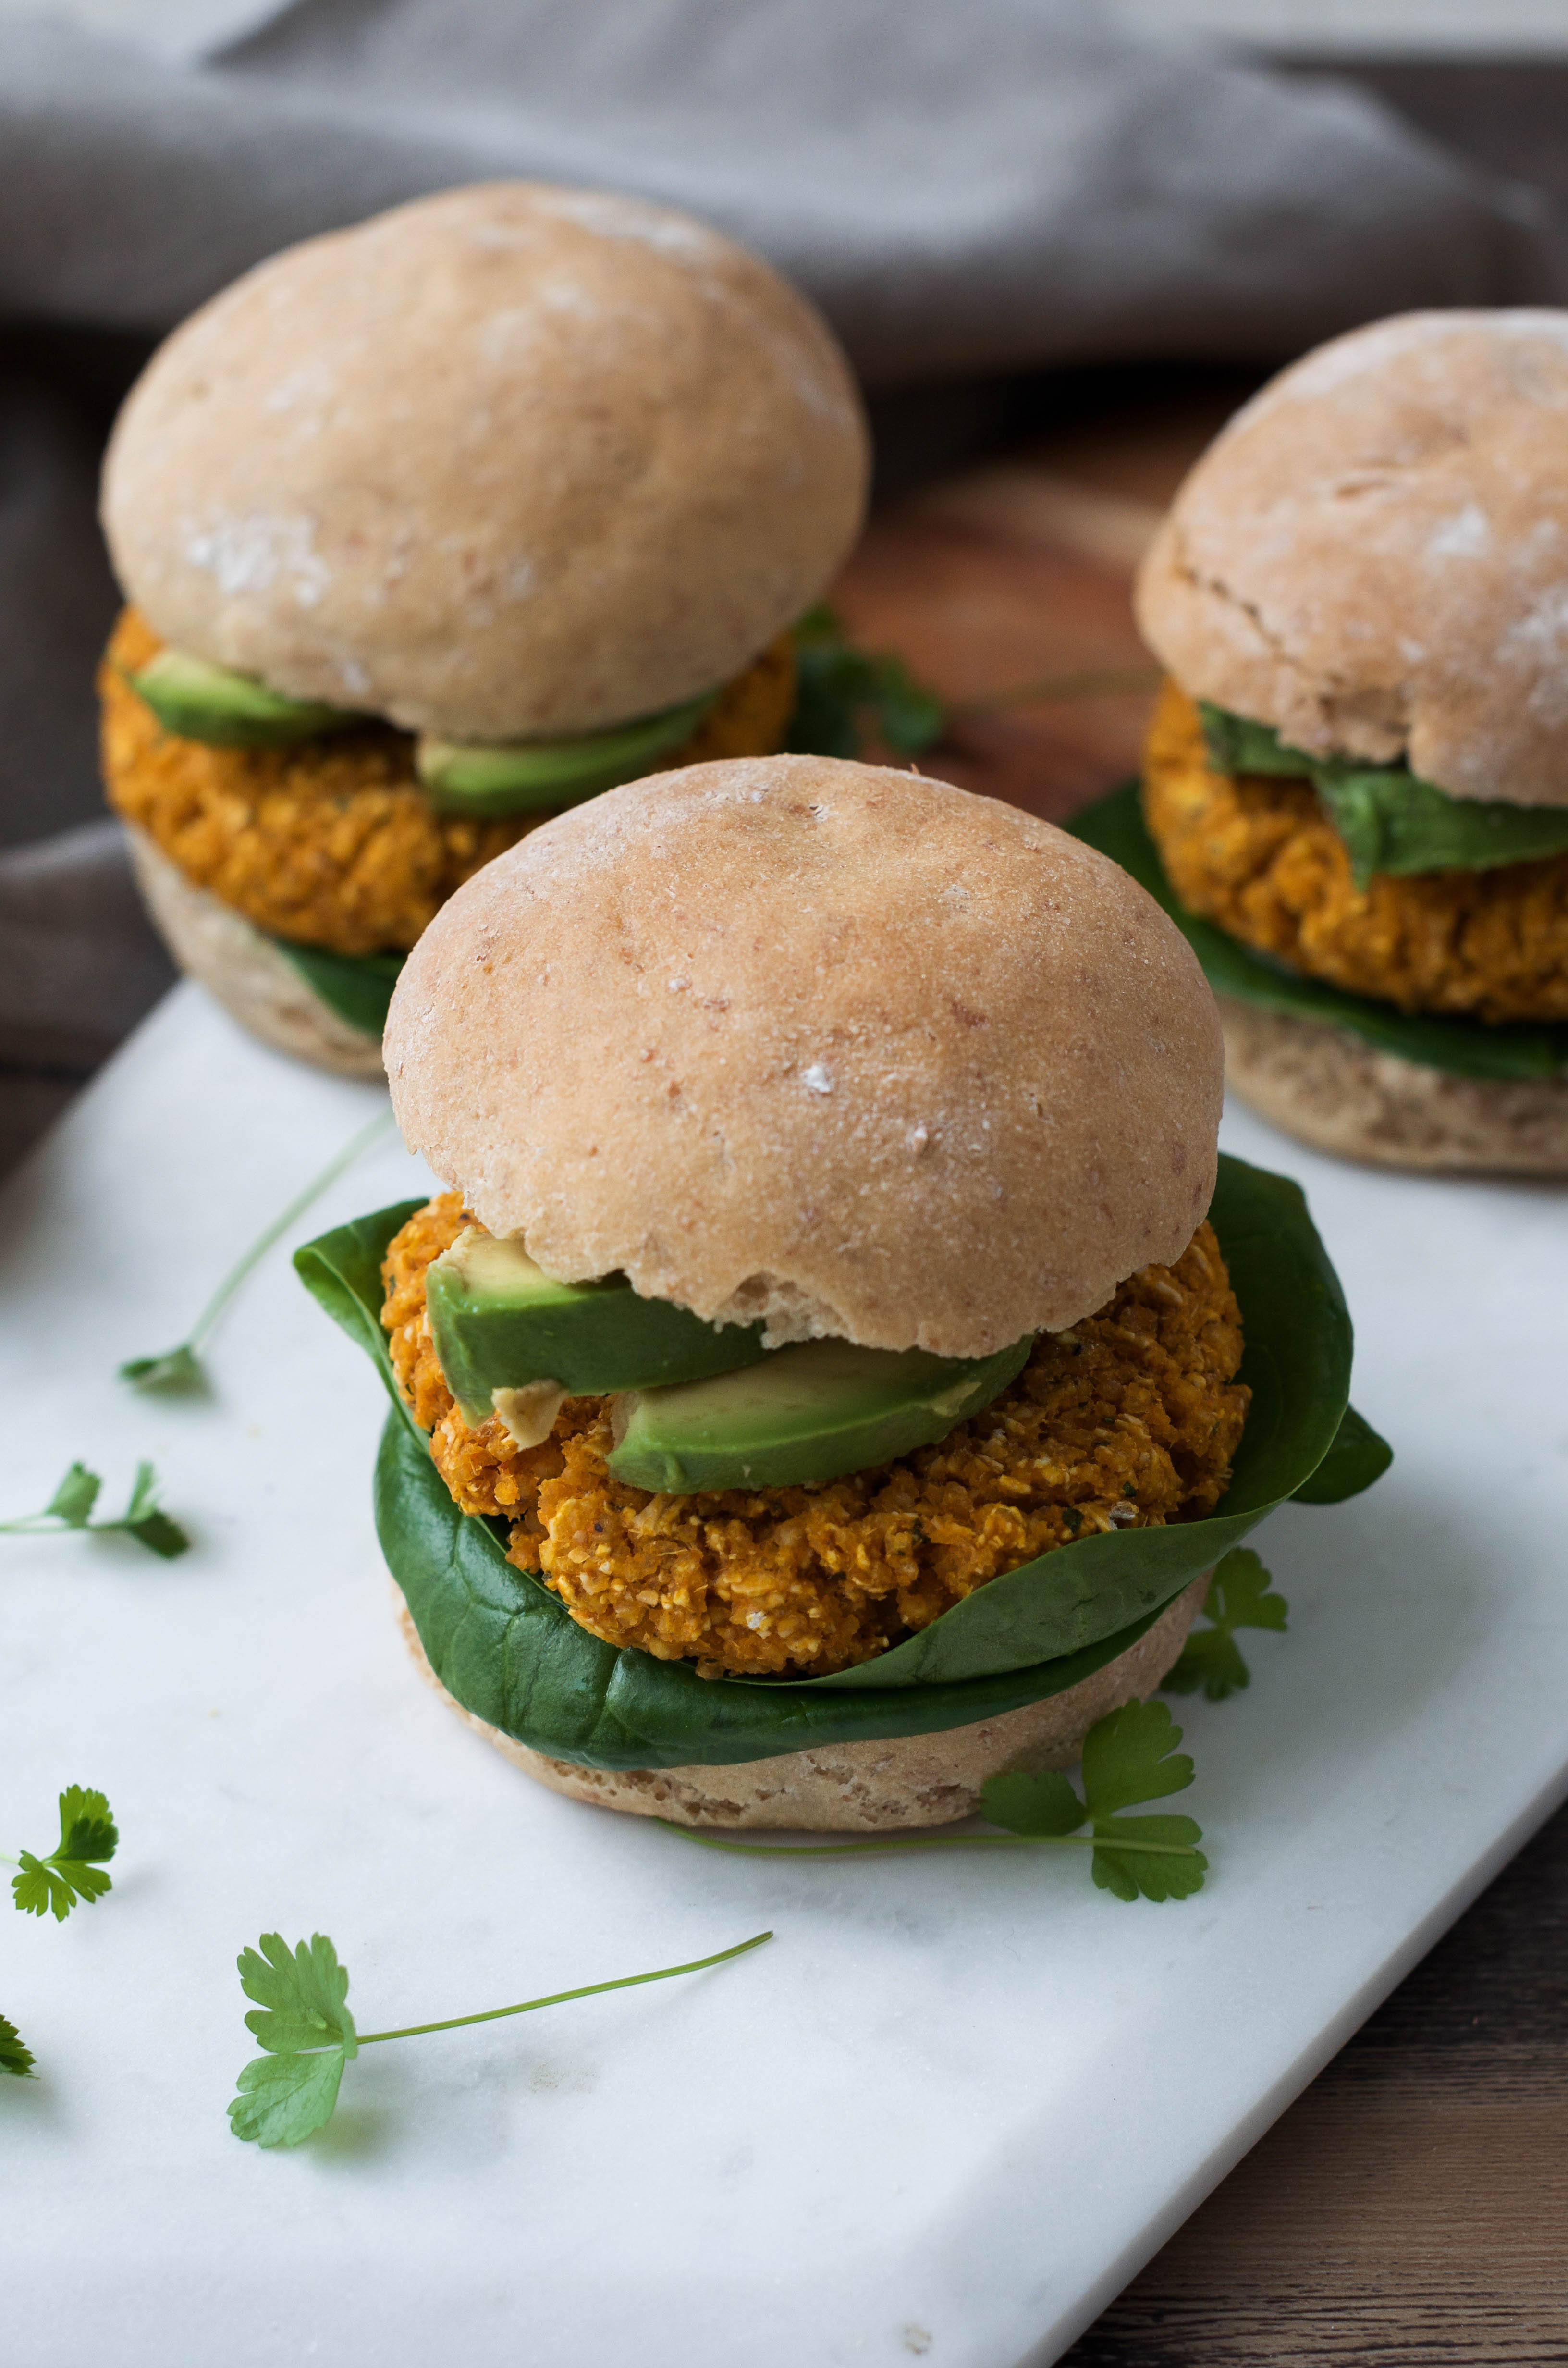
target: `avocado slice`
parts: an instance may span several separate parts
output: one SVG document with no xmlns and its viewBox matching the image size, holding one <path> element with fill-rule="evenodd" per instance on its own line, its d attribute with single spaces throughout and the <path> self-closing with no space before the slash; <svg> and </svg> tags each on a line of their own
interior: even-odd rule
<svg viewBox="0 0 1568 2368">
<path fill-rule="evenodd" d="M 1024 1367 L 1035 1339 L 1030 1334 L 1005 1349 L 977 1360 L 941 1358 L 918 1349 L 896 1352 L 862 1348 L 841 1339 L 821 1339 L 779 1349 L 745 1372 L 661 1388 L 631 1390 L 618 1399 L 611 1417 L 617 1443 L 607 1463 L 616 1479 L 661 1494 L 819 1483 L 878 1464 L 942 1438 L 996 1397 Z"/>
<path fill-rule="evenodd" d="M 143 667 L 124 677 L 171 734 L 217 746 L 276 747 L 338 730 L 365 720 L 361 715 L 323 702 L 294 700 L 272 690 L 254 677 L 204 661 L 174 648 L 164 648 Z"/>
<path fill-rule="evenodd" d="M 761 1325 L 714 1326 L 671 1302 L 639 1296 L 621 1275 L 583 1283 L 561 1283 L 543 1272 L 517 1239 L 494 1237 L 472 1226 L 427 1269 L 426 1297 L 434 1342 L 449 1386 L 467 1421 L 476 1426 L 496 1409 L 506 1416 L 520 1391 L 543 1381 L 557 1384 L 568 1395 L 597 1395 L 701 1379 L 732 1371 L 762 1358 Z"/>
<path fill-rule="evenodd" d="M 494 817 L 577 803 L 642 773 L 651 760 L 687 739 L 719 694 L 715 691 L 603 733 L 566 738 L 504 744 L 460 744 L 422 736 L 416 749 L 417 774 L 437 810 Z"/>
</svg>

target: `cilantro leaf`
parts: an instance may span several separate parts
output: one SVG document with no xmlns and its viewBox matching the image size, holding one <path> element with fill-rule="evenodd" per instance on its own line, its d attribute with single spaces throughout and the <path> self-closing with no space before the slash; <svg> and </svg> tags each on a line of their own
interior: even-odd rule
<svg viewBox="0 0 1568 2368">
<path fill-rule="evenodd" d="M 1201 1828 L 1189 1817 L 1167 1816 L 1129 1818 L 1117 1815 L 1122 1808 L 1184 1790 L 1194 1781 L 1191 1758 L 1176 1750 L 1183 1736 L 1163 1703 L 1132 1700 L 1096 1724 L 1085 1739 L 1083 1755 L 1084 1787 L 1095 1843 L 1091 1869 L 1096 1885 L 1124 1900 L 1184 1898 L 1200 1889 L 1209 1862 L 1198 1847 Z M 1138 1843 L 1157 1846 L 1144 1851 Z"/>
<path fill-rule="evenodd" d="M 20 2078 L 33 2078 L 35 2059 L 31 2052 L 22 2041 L 17 2028 L 4 2015 L 0 2015 L 0 2073 Z"/>
<path fill-rule="evenodd" d="M 1185 1816 L 1125 1817 L 1116 1813 L 1137 1803 L 1160 1798 L 1186 1788 L 1193 1780 L 1192 1760 L 1176 1749 L 1182 1737 L 1164 1704 L 1131 1701 L 1096 1723 L 1085 1738 L 1082 1757 L 1084 1800 L 1062 1775 L 1011 1773 L 990 1779 L 981 1788 L 981 1815 L 1018 1836 L 1043 1838 L 1074 1836 L 1086 1820 L 1091 1827 L 1093 1878 L 1096 1885 L 1125 1900 L 1184 1898 L 1200 1889 L 1209 1862 L 1197 1846 L 1202 1836 L 1198 1824 Z"/>
<path fill-rule="evenodd" d="M 180 1392 L 196 1392 L 207 1388 L 207 1378 L 194 1347 L 187 1341 L 164 1353 L 124 1360 L 117 1369 L 118 1378 L 144 1389 L 165 1389 Z"/>
<path fill-rule="evenodd" d="M 345 2063 L 358 2052 L 358 2037 L 346 2000 L 349 1976 L 328 1937 L 317 1934 L 290 1952 L 278 1933 L 262 1935 L 258 1951 L 246 1948 L 236 1960 L 243 1990 L 259 2005 L 244 2019 L 267 2054 L 243 2067 L 228 2110 L 234 2135 L 265 2146 L 297 2145 L 329 2120 L 335 2106 Z"/>
<path fill-rule="evenodd" d="M 1055 1836 L 1071 1834 L 1084 1824 L 1087 1812 L 1069 1780 L 1060 1773 L 1047 1771 L 1039 1773 L 1010 1772 L 986 1780 L 981 1791 L 981 1815 L 991 1823 L 1018 1834 Z"/>
<path fill-rule="evenodd" d="M 1236 1628 L 1248 1627 L 1280 1633 L 1288 1628 L 1288 1600 L 1272 1589 L 1270 1576 L 1255 1550 L 1240 1546 L 1225 1555 L 1215 1569 L 1204 1611 L 1209 1626 L 1190 1632 L 1179 1658 L 1163 1681 L 1165 1691 L 1185 1694 L 1201 1689 L 1209 1701 L 1221 1702 L 1250 1683 L 1250 1671 L 1233 1635 Z"/>
<path fill-rule="evenodd" d="M 190 1539 L 182 1527 L 162 1509 L 155 1509 L 134 1521 L 127 1521 L 119 1525 L 140 1543 L 162 1558 L 172 1561 L 189 1548 Z"/>
<path fill-rule="evenodd" d="M 86 1527 L 102 1485 L 101 1479 L 79 1462 L 74 1462 L 58 1486 L 41 1518 L 56 1518 L 73 1528 Z"/>
<path fill-rule="evenodd" d="M 111 1878 L 102 1871 L 102 1864 L 114 1856 L 119 1838 L 108 1800 L 102 1793 L 73 1785 L 59 1795 L 61 1839 L 47 1859 L 25 1850 L 18 1855 L 12 1888 L 17 1910 L 41 1917 L 51 1912 L 62 1922 L 77 1904 L 93 1904 L 111 1889 Z"/>
<path fill-rule="evenodd" d="M 58 1534 L 57 1522 L 65 1530 L 102 1534 L 123 1532 L 163 1558 L 171 1559 L 187 1550 L 191 1541 L 182 1528 L 155 1504 L 157 1485 L 153 1465 L 144 1461 L 138 1465 L 127 1510 L 115 1520 L 93 1520 L 91 1515 L 102 1487 L 101 1478 L 78 1462 L 72 1464 L 43 1511 L 0 1523 L 0 1534 Z"/>
<path fill-rule="evenodd" d="M 770 1930 L 698 1961 L 585 1986 L 510 2006 L 360 2036 L 345 2002 L 349 1979 L 330 1939 L 319 1934 L 290 1950 L 278 1933 L 262 1936 L 258 1950 L 244 1949 L 237 1961 L 243 1989 L 262 2009 L 245 2015 L 246 2025 L 268 2053 L 242 2068 L 228 2111 L 234 2135 L 265 2146 L 297 2145 L 329 2120 L 335 2107 L 345 2063 L 364 2046 L 476 2025 L 591 1996 L 701 1971 L 747 1952 L 773 1938 Z"/>
<path fill-rule="evenodd" d="M 243 1991 L 263 2009 L 245 2014 L 246 2026 L 267 2052 L 281 2055 L 338 2046 L 347 2056 L 358 2053 L 358 2043 L 353 2018 L 346 2004 L 349 1977 L 328 1937 L 317 1934 L 290 1952 L 278 1933 L 262 1935 L 258 1951 L 246 1948 L 237 1960 Z"/>
<path fill-rule="evenodd" d="M 107 1797 L 99 1791 L 71 1785 L 58 1796 L 62 1834 L 57 1857 L 73 1861 L 107 1861 L 114 1857 L 119 1838 Z"/>
<path fill-rule="evenodd" d="M 267 2147 L 297 2145 L 328 2122 L 335 2107 L 347 2055 L 345 2049 L 335 2047 L 318 2052 L 264 2055 L 245 2065 L 237 2078 L 238 2090 L 227 2108 L 233 2135 Z"/>
<path fill-rule="evenodd" d="M 1106 1817 L 1094 1820 L 1096 1845 L 1092 1856 L 1092 1874 L 1096 1885 L 1131 1902 L 1141 1896 L 1156 1902 L 1190 1896 L 1201 1888 L 1209 1861 L 1196 1846 L 1202 1837 L 1199 1827 L 1185 1816 L 1158 1815 L 1137 1818 Z M 1135 1845 L 1140 1841 L 1168 1846 L 1158 1850 L 1140 1851 Z M 1170 1854 L 1171 1846 L 1191 1846 L 1179 1855 Z M 1101 1848 L 1102 1843 L 1117 1843 L 1117 1848 Z"/>
<path fill-rule="evenodd" d="M 1082 1758 L 1084 1789 L 1088 1813 L 1096 1825 L 1125 1807 L 1182 1791 L 1193 1782 L 1194 1770 L 1190 1757 L 1176 1752 L 1182 1736 L 1164 1703 L 1131 1700 L 1094 1725 L 1085 1739 Z"/>
<path fill-rule="evenodd" d="M 71 1881 L 49 1861 L 40 1860 L 31 1852 L 22 1850 L 17 1861 L 19 1871 L 11 1880 L 16 1907 L 19 1911 L 42 1917 L 52 1910 L 57 1920 L 64 1921 L 78 1899 Z"/>
<path fill-rule="evenodd" d="M 797 694 L 786 744 L 792 752 L 858 757 L 866 732 L 874 733 L 893 753 L 917 756 L 940 737 L 947 721 L 943 701 L 915 679 L 899 657 L 862 651 L 846 637 L 834 610 L 824 605 L 811 610 L 796 626 Z"/>
</svg>

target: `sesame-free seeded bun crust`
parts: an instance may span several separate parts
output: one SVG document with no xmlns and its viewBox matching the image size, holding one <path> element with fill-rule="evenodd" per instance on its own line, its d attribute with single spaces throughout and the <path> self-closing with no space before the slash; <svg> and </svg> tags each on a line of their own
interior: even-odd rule
<svg viewBox="0 0 1568 2368">
<path fill-rule="evenodd" d="M 1460 798 L 1568 805 L 1568 310 L 1416 312 L 1334 339 L 1279 374 L 1233 419 L 1187 478 L 1143 564 L 1136 599 L 1142 633 L 1188 694 L 1273 725 L 1291 746 L 1385 762 L 1405 757 L 1415 774 Z"/>
<path fill-rule="evenodd" d="M 865 423 L 844 355 L 811 304 L 756 257 L 687 217 L 640 199 L 502 181 L 445 192 L 284 251 L 200 308 L 161 347 L 123 406 L 106 463 L 102 515 L 119 580 L 165 642 L 295 695 L 375 712 L 412 730 L 471 741 L 585 733 L 670 706 L 735 676 L 818 596 L 858 531 L 868 472 Z"/>
<path fill-rule="evenodd" d="M 678 1302 L 712 1322 L 767 1320 L 773 1341 L 834 1334 L 873 1347 L 971 1357 L 1089 1314 L 1134 1269 L 1177 1259 L 1207 1210 L 1215 1178 L 1223 1053 L 1213 999 L 1190 949 L 1152 898 L 1108 860 L 1032 815 L 919 776 L 812 756 L 693 766 L 618 789 L 544 825 L 468 882 L 438 913 L 410 957 L 392 997 L 384 1043 L 403 1135 L 494 1235 L 521 1234 L 532 1257 L 562 1281 L 624 1271 L 640 1292 Z"/>
</svg>

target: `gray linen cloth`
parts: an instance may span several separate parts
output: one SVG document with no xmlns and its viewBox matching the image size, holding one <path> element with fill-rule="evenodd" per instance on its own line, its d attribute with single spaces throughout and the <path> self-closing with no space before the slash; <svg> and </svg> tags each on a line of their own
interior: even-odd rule
<svg viewBox="0 0 1568 2368">
<path fill-rule="evenodd" d="M 284 244 L 444 184 L 520 174 L 639 190 L 689 208 L 767 254 L 824 307 L 872 390 L 1130 356 L 1279 358 L 1358 320 L 1413 305 L 1557 299 L 1568 282 L 1568 241 L 1544 199 L 1472 171 L 1348 86 L 1294 83 L 1155 42 L 1091 0 L 301 0 L 268 14 L 263 0 L 143 0 L 113 38 L 79 21 L 86 0 L 26 11 L 0 6 L 0 355 L 6 322 L 153 337 L 248 265 Z M 49 382 L 16 370 L 0 381 L 0 1060 L 85 1061 L 134 1019 L 165 976 L 137 920 L 112 832 L 76 828 L 100 809 L 92 757 L 91 667 L 115 599 L 92 529 L 94 443 Z"/>
</svg>

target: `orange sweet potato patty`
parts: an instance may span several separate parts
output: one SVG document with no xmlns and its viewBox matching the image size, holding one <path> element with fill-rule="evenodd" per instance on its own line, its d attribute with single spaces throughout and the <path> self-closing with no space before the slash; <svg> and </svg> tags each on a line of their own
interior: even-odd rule
<svg viewBox="0 0 1568 2368">
<path fill-rule="evenodd" d="M 1167 682 L 1149 733 L 1144 768 L 1144 814 L 1170 882 L 1185 905 L 1251 948 L 1346 990 L 1391 1001 L 1404 1010 L 1463 1014 L 1489 1022 L 1568 1019 L 1568 855 L 1486 870 L 1374 876 L 1363 891 L 1355 885 L 1348 852 L 1307 778 L 1220 774 L 1209 763 L 1197 707 L 1176 685 Z"/>
<path fill-rule="evenodd" d="M 606 1398 L 569 1398 L 544 1444 L 520 1452 L 496 1417 L 472 1429 L 458 1412 L 434 1349 L 426 1305 L 426 1269 L 472 1219 L 451 1192 L 419 1210 L 388 1246 L 383 1315 L 397 1378 L 455 1501 L 468 1513 L 501 1516 L 512 1523 L 509 1559 L 543 1577 L 578 1623 L 609 1643 L 696 1662 L 702 1676 L 822 1675 L 864 1662 L 915 1632 L 986 1581 L 1084 1533 L 1197 1518 L 1212 1511 L 1226 1486 L 1251 1394 L 1235 1381 L 1243 1347 L 1240 1315 L 1215 1235 L 1206 1223 L 1174 1267 L 1148 1266 L 1121 1285 L 1104 1307 L 1061 1336 L 1041 1335 L 1025 1370 L 994 1403 L 933 1447 L 821 1486 L 658 1496 L 615 1481 L 606 1469 L 612 1439 Z"/>
<path fill-rule="evenodd" d="M 274 750 L 216 746 L 170 734 L 123 677 L 146 665 L 164 644 L 138 611 L 127 608 L 116 625 L 99 677 L 102 764 L 109 801 L 123 818 L 144 831 L 194 885 L 210 891 L 264 931 L 349 956 L 411 948 L 441 904 L 477 870 L 549 818 L 540 814 L 488 820 L 437 813 L 415 777 L 414 737 L 377 722 Z M 786 636 L 727 687 L 689 739 L 662 760 L 660 769 L 727 757 L 773 753 L 781 744 L 793 701 L 795 667 L 792 639 Z"/>
</svg>

